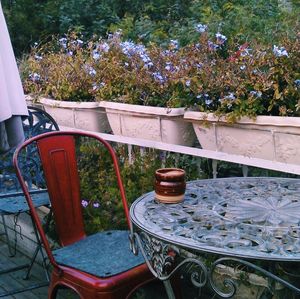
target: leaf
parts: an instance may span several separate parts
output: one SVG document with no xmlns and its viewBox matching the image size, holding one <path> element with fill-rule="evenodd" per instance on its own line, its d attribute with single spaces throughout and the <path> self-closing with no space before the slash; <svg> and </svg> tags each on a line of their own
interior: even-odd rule
<svg viewBox="0 0 300 299">
<path fill-rule="evenodd" d="M 274 93 L 274 97 L 277 101 L 278 100 L 281 98 L 282 94 L 279 90 L 279 88 L 278 84 L 274 84 L 274 89 L 275 89 Z"/>
</svg>

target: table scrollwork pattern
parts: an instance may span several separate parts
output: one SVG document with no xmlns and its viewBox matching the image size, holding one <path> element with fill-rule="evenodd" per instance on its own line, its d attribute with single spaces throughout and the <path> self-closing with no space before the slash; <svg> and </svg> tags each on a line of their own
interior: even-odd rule
<svg viewBox="0 0 300 299">
<path fill-rule="evenodd" d="M 150 270 L 155 277 L 163 281 L 168 280 L 182 267 L 187 264 L 194 264 L 193 270 L 190 274 L 190 278 L 193 285 L 200 288 L 207 284 L 208 276 L 207 268 L 203 262 L 195 258 L 186 258 L 181 261 L 176 265 L 175 262 L 175 258 L 180 256 L 180 250 L 178 247 L 165 243 L 162 241 L 150 236 L 143 232 L 138 233 L 134 233 L 131 237 L 131 245 L 135 254 L 136 254 L 140 251 L 144 258 Z"/>
</svg>

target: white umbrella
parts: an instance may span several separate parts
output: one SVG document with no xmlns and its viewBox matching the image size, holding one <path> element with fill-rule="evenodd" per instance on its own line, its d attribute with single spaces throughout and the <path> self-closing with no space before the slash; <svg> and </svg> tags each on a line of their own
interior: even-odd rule
<svg viewBox="0 0 300 299">
<path fill-rule="evenodd" d="M 0 154 L 16 146 L 24 140 L 24 132 L 23 132 L 21 116 L 28 115 L 28 111 L 22 86 L 15 58 L 8 31 L 2 9 L 0 2 Z"/>
</svg>

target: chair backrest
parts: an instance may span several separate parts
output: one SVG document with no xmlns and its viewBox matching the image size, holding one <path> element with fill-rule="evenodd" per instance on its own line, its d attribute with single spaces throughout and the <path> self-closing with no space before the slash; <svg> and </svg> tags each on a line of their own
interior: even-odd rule
<svg viewBox="0 0 300 299">
<path fill-rule="evenodd" d="M 63 245 L 67 245 L 77 241 L 85 236 L 82 213 L 80 191 L 80 184 L 77 166 L 77 160 L 75 150 L 75 142 L 73 136 L 56 136 L 51 138 L 44 138 L 37 141 L 40 157 L 42 163 L 52 209 L 55 220 L 56 227 L 60 242 Z"/>
<path fill-rule="evenodd" d="M 25 137 L 27 139 L 48 132 L 54 131 L 58 131 L 59 127 L 55 121 L 48 113 L 41 109 L 36 107 L 28 106 L 28 116 L 25 116 L 22 120 Z M 12 160 L 13 155 L 15 147 L 8 152 L 0 156 L 0 194 L 4 194 L 21 191 L 21 189 L 14 171 Z M 43 183 L 38 171 L 37 170 L 34 179 L 34 187 L 39 186 Z M 32 152 L 30 164 L 35 164 L 36 155 Z M 27 185 L 31 188 L 33 184 L 29 176 L 27 180 Z M 21 165 L 21 167 L 28 168 L 29 166 L 28 160 L 26 164 Z"/>
<path fill-rule="evenodd" d="M 57 232 L 61 245 L 65 246 L 81 239 L 85 237 L 80 192 L 80 186 L 76 154 L 75 137 L 88 137 L 96 140 L 105 146 L 109 152 L 113 162 L 120 194 L 123 204 L 127 222 L 130 229 L 130 224 L 128 208 L 125 193 L 120 174 L 117 158 L 111 145 L 101 138 L 96 135 L 90 133 L 72 132 L 54 132 L 43 134 L 32 138 L 28 140 L 16 150 L 14 157 L 14 163 L 18 178 L 29 205 L 33 217 L 46 248 L 47 253 L 49 254 L 50 248 L 35 210 L 23 176 L 20 170 L 18 162 L 23 153 L 28 147 L 33 145 L 37 147 L 42 165 L 50 200 L 52 207 Z"/>
</svg>

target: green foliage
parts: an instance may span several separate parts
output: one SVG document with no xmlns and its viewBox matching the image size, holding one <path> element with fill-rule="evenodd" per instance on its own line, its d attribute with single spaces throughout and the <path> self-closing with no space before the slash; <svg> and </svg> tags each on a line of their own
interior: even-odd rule
<svg viewBox="0 0 300 299">
<path fill-rule="evenodd" d="M 71 0 L 67 1 L 63 1 L 59 9 L 59 33 L 67 33 L 70 29 L 73 30 L 77 28 L 79 32 L 86 33 L 89 35 L 93 34 L 104 35 L 106 34 L 108 26 L 119 21 L 118 13 L 118 9 L 119 1 L 111 1 L 105 0 L 101 1 L 89 0 Z"/>
<path fill-rule="evenodd" d="M 20 0 L 16 1 L 4 0 L 2 4 L 8 27 L 16 55 L 20 57 L 22 53 L 27 52 L 31 45 L 35 42 L 43 40 L 51 34 L 56 33 L 58 28 L 58 22 L 57 17 L 59 4 L 64 1 L 60 1 L 62 0 L 48 1 Z"/>
<path fill-rule="evenodd" d="M 190 9 L 195 12 L 194 16 L 202 22 L 209 24 L 211 31 L 219 30 L 231 40 L 238 40 L 242 42 L 255 40 L 261 43 L 279 42 L 283 36 L 294 34 L 299 26 L 298 12 L 296 6 L 292 6 L 292 10 L 286 10 L 284 6 L 279 5 L 280 1 L 276 0 L 259 0 L 251 1 L 241 0 L 221 1 L 223 0 L 209 1 L 196 0 L 192 2 Z"/>
<path fill-rule="evenodd" d="M 84 209 L 84 214 L 87 232 L 92 233 L 101 230 L 116 228 L 126 228 L 125 217 L 120 197 L 119 189 L 116 183 L 116 179 L 109 154 L 100 146 L 90 142 L 85 142 L 80 145 L 79 153 L 80 157 L 79 169 L 80 170 L 82 198 L 86 203 Z M 181 155 L 170 154 L 162 155 L 158 151 L 134 148 L 132 152 L 132 160 L 130 160 L 128 154 L 126 146 L 115 146 L 115 150 L 120 161 L 121 174 L 126 192 L 127 199 L 130 204 L 141 195 L 145 193 L 153 190 L 154 178 L 154 173 L 156 169 L 163 167 L 179 167 L 185 169 L 187 174 L 187 180 L 198 178 L 198 167 L 195 158 Z"/>
<path fill-rule="evenodd" d="M 11 35 L 13 44 L 18 55 L 25 51 L 36 41 L 43 40 L 53 34 L 64 34 L 70 30 L 81 32 L 88 38 L 96 34 L 106 37 L 107 32 L 122 28 L 125 38 L 145 43 L 154 42 L 163 44 L 170 39 L 178 39 L 182 46 L 194 41 L 198 38 L 193 33 L 193 26 L 200 22 L 208 25 L 211 33 L 219 31 L 228 37 L 230 42 L 242 42 L 255 40 L 260 43 L 280 43 L 285 36 L 293 36 L 299 29 L 299 22 L 300 6 L 297 0 L 286 1 L 278 0 L 233 0 L 229 1 L 219 0 L 195 0 L 191 1 L 181 0 L 135 0 L 131 1 L 113 0 L 45 0 L 41 1 L 25 0 L 12 1 L 8 0 L 3 0 L 2 3 Z"/>
</svg>

